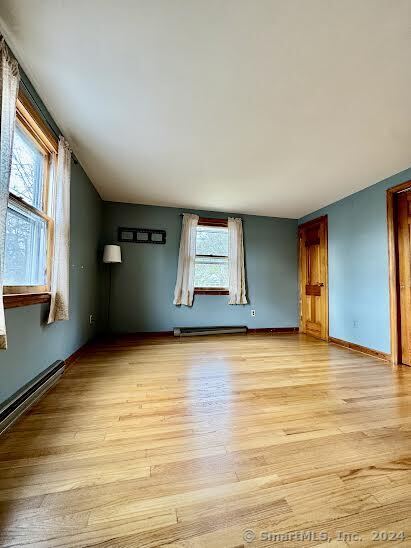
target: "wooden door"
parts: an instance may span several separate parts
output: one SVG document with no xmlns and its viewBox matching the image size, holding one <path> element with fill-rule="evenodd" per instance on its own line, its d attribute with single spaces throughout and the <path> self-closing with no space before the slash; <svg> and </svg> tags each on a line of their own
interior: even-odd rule
<svg viewBox="0 0 411 548">
<path fill-rule="evenodd" d="M 411 267 L 410 236 L 411 214 L 411 192 L 405 192 L 397 194 L 397 227 L 398 249 L 398 283 L 399 305 L 399 333 L 400 335 L 399 348 L 401 354 L 400 359 L 401 363 L 411 365 Z"/>
<path fill-rule="evenodd" d="M 300 290 L 300 331 L 307 334 L 328 341 L 328 252 L 327 229 L 327 217 L 324 216 L 299 226 L 299 268 Z"/>
</svg>

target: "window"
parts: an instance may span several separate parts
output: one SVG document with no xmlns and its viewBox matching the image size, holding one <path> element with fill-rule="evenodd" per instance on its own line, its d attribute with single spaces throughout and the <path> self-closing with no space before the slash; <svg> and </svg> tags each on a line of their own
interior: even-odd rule
<svg viewBox="0 0 411 548">
<path fill-rule="evenodd" d="M 7 213 L 4 276 L 4 294 L 23 293 L 39 293 L 49 291 L 53 229 L 51 205 L 53 163 L 57 152 L 57 140 L 23 94 L 19 93 L 17 107 L 11 171 L 8 208 Z"/>
<path fill-rule="evenodd" d="M 228 294 L 229 278 L 228 239 L 228 234 L 227 221 L 223 219 L 206 219 L 200 218 L 196 235 L 195 281 L 195 292 L 206 294 Z"/>
</svg>

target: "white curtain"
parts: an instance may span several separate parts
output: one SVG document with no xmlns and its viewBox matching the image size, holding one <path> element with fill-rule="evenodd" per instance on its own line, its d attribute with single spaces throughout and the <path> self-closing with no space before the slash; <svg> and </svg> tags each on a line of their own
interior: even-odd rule
<svg viewBox="0 0 411 548">
<path fill-rule="evenodd" d="M 57 163 L 55 182 L 55 192 L 54 215 L 55 222 L 53 264 L 51 279 L 51 300 L 48 324 L 58 320 L 69 320 L 69 264 L 70 222 L 70 183 L 71 161 L 71 150 L 66 140 L 61 136 L 59 140 Z"/>
<path fill-rule="evenodd" d="M 7 349 L 7 341 L 3 301 L 3 284 L 5 249 L 6 223 L 10 176 L 12 160 L 12 152 L 16 111 L 16 103 L 20 78 L 17 62 L 11 58 L 10 54 L 3 38 L 0 41 L 0 349 Z"/>
<path fill-rule="evenodd" d="M 181 238 L 180 242 L 177 278 L 174 295 L 174 299 L 173 304 L 180 305 L 192 306 L 194 294 L 194 280 L 195 266 L 196 244 L 196 232 L 199 216 L 192 214 L 183 214 Z"/>
<path fill-rule="evenodd" d="M 229 250 L 229 304 L 237 305 L 240 304 L 247 304 L 245 284 L 244 249 L 243 244 L 243 235 L 242 220 L 239 218 L 228 218 Z"/>
</svg>

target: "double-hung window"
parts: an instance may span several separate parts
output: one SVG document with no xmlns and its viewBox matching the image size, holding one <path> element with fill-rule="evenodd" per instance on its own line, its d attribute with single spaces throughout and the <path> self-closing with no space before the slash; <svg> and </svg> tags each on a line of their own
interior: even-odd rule
<svg viewBox="0 0 411 548">
<path fill-rule="evenodd" d="M 229 282 L 229 274 L 228 231 L 226 219 L 214 219 L 200 218 L 197 228 L 196 237 L 195 280 L 195 293 L 202 294 L 228 294 Z"/>
<path fill-rule="evenodd" d="M 52 261 L 53 233 L 54 228 L 52 207 L 54 162 L 57 154 L 57 141 L 52 133 L 24 95 L 20 92 L 17 103 L 16 121 L 13 148 L 6 227 L 5 266 L 4 264 L 4 294 L 43 293 L 50 290 L 50 280 Z"/>
</svg>

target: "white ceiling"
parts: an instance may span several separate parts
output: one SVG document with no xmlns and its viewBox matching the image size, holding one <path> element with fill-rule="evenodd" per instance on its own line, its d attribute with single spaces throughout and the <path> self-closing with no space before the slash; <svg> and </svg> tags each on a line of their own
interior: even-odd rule
<svg viewBox="0 0 411 548">
<path fill-rule="evenodd" d="M 296 218 L 411 166 L 411 0 L 28 0 L 1 0 L 0 24 L 13 50 L 104 200 L 187 207 Z"/>
</svg>

